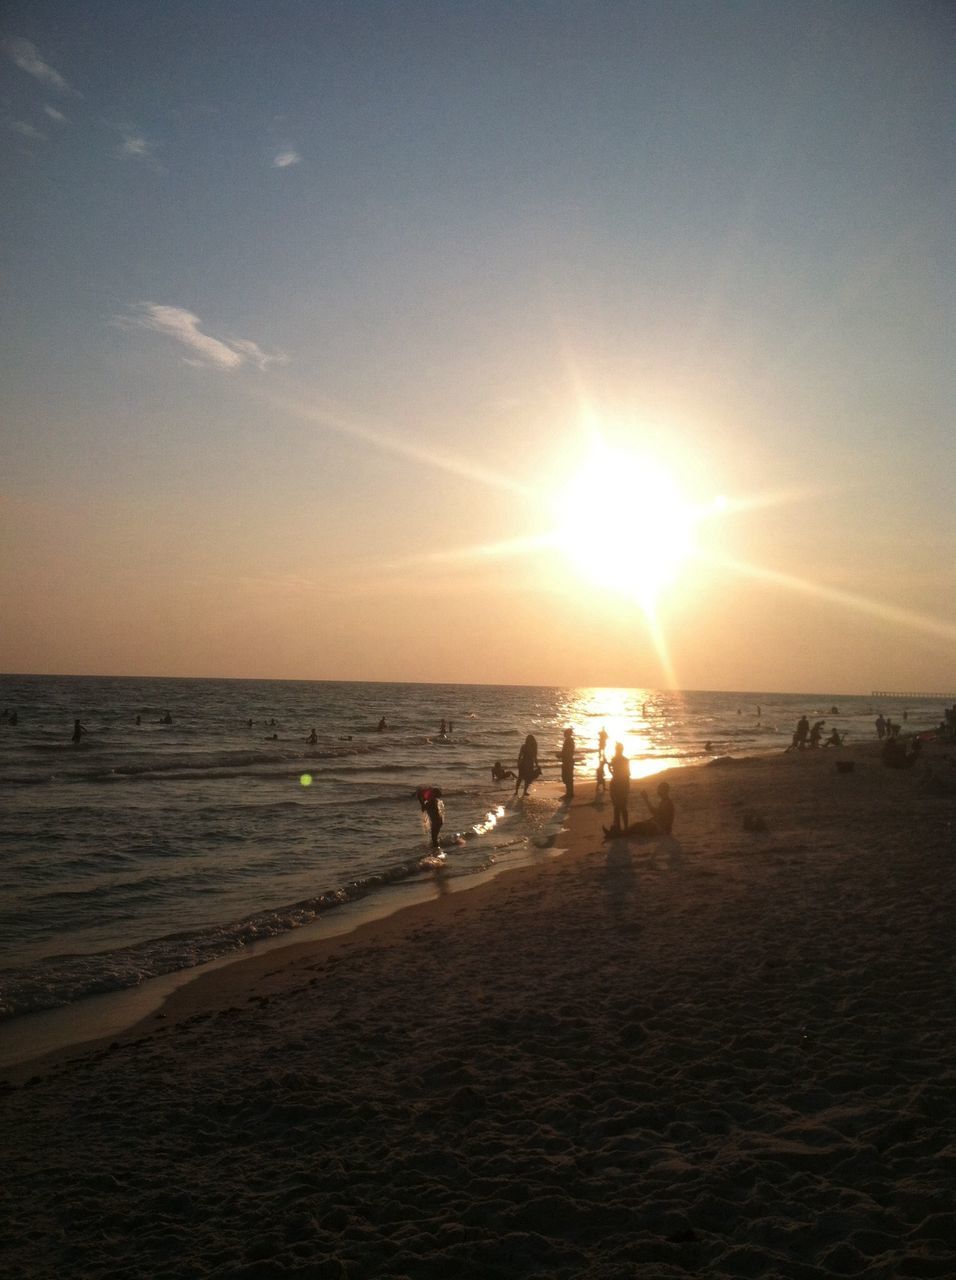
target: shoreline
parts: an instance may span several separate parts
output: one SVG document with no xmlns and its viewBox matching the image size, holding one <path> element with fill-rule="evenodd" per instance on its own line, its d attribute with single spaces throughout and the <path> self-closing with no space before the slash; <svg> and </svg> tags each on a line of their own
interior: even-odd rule
<svg viewBox="0 0 956 1280">
<path fill-rule="evenodd" d="M 774 755 L 669 772 L 678 815 L 673 839 L 603 842 L 591 786 L 581 787 L 569 814 L 565 851 L 466 892 L 444 896 L 346 936 L 245 959 L 182 986 L 161 1010 L 119 1037 L 29 1064 L 0 1094 L 7 1136 L 6 1263 L 29 1280 L 57 1276 L 345 1276 L 355 1280 L 447 1274 L 473 1277 L 670 1275 L 820 1280 L 835 1274 L 942 1277 L 956 1273 L 956 1239 L 951 1218 L 956 1057 L 951 989 L 956 748 L 930 744 L 915 770 L 884 769 L 875 743 L 848 751 Z"/>
<path fill-rule="evenodd" d="M 240 987 L 244 976 L 226 973 L 237 966 L 250 966 L 249 977 L 275 962 L 276 953 L 326 950 L 355 936 L 374 945 L 377 933 L 389 931 L 389 922 L 410 912 L 434 910 L 444 897 L 487 889 L 506 876 L 535 870 L 540 858 L 567 852 L 569 818 L 579 807 L 607 809 L 610 804 L 606 791 L 602 802 L 584 800 L 581 779 L 577 779 L 574 805 L 564 806 L 560 781 L 540 780 L 531 794 L 532 803 L 552 810 L 551 823 L 559 827 L 542 846 L 529 845 L 526 859 L 513 866 L 492 866 L 473 876 L 445 879 L 438 875 L 403 886 L 414 901 L 403 903 L 374 894 L 355 899 L 299 928 L 267 938 L 194 967 L 161 974 L 135 986 L 90 996 L 64 1006 L 28 1013 L 0 1023 L 0 1079 L 21 1079 L 32 1067 L 75 1055 L 104 1042 L 123 1039 L 151 1018 L 173 1016 L 182 1006 L 191 1012 L 201 1011 L 203 999 L 218 1000 L 216 992 Z M 679 782 L 709 769 L 737 768 L 787 756 L 776 749 L 742 756 L 713 756 L 706 761 L 652 768 L 646 773 L 632 773 L 632 796 L 656 776 Z M 843 755 L 878 759 L 879 743 L 869 741 L 844 750 Z M 592 793 L 593 778 L 585 777 L 583 787 Z M 631 817 L 643 816 L 642 808 L 632 810 Z M 830 758 L 832 752 L 805 753 Z M 595 837 L 602 839 L 599 825 Z"/>
</svg>

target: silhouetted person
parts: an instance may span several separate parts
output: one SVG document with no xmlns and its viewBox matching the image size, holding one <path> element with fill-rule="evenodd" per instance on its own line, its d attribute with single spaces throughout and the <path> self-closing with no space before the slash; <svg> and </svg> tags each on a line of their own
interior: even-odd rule
<svg viewBox="0 0 956 1280">
<path fill-rule="evenodd" d="M 613 807 L 612 827 L 604 833 L 611 836 L 619 834 L 628 826 L 628 803 L 630 783 L 630 761 L 624 754 L 623 744 L 618 742 L 608 766 L 611 774 L 610 795 Z"/>
<path fill-rule="evenodd" d="M 574 765 L 575 741 L 572 728 L 565 729 L 561 751 L 561 760 L 562 780 L 565 786 L 565 798 L 572 798 L 574 791 Z"/>
<path fill-rule="evenodd" d="M 917 737 L 913 742 L 909 752 L 899 737 L 888 737 L 885 742 L 881 754 L 884 765 L 892 768 L 901 769 L 912 767 L 919 757 L 921 750 L 921 741 Z"/>
<path fill-rule="evenodd" d="M 619 831 L 605 828 L 605 838 L 612 838 L 616 836 L 650 836 L 671 834 L 675 814 L 674 805 L 670 797 L 670 785 L 666 782 L 661 782 L 657 788 L 659 803 L 655 805 L 649 799 L 646 791 L 642 790 L 642 797 L 651 815 L 649 819 L 636 822 Z"/>
<path fill-rule="evenodd" d="M 838 747 L 842 745 L 842 739 L 838 730 L 834 727 L 829 738 L 828 738 L 824 746 L 836 746 Z"/>
<path fill-rule="evenodd" d="M 314 727 L 306 741 L 308 745 L 317 745 L 317 733 Z"/>
<path fill-rule="evenodd" d="M 541 771 L 538 765 L 538 745 L 535 737 L 529 734 L 519 752 L 517 763 L 517 778 L 514 794 L 518 795 L 519 786 L 524 785 L 523 795 L 527 795 L 529 787 L 534 780 L 539 776 Z"/>
<path fill-rule="evenodd" d="M 810 728 L 809 721 L 806 715 L 802 715 L 798 721 L 791 746 L 801 750 L 806 746 L 807 740 Z"/>
<path fill-rule="evenodd" d="M 439 787 L 420 787 L 415 793 L 422 811 L 427 815 L 429 824 L 431 844 L 433 848 L 439 848 L 439 833 L 443 824 L 443 814 L 442 793 Z"/>
<path fill-rule="evenodd" d="M 173 721 L 171 714 L 167 711 L 160 719 L 159 723 L 165 725 L 172 725 Z"/>
<path fill-rule="evenodd" d="M 88 731 L 81 723 L 79 719 L 75 719 L 72 736 L 72 741 L 75 745 L 79 743 L 83 734 L 87 733 Z"/>
<path fill-rule="evenodd" d="M 440 728 L 439 735 L 444 738 L 447 734 L 447 729 L 446 720 L 442 719 L 440 723 Z"/>
<path fill-rule="evenodd" d="M 599 759 L 596 774 L 596 778 L 595 799 L 606 791 L 606 781 L 607 761 L 602 755 Z"/>
<path fill-rule="evenodd" d="M 875 722 L 876 731 L 879 739 L 883 740 L 886 735 L 886 729 L 887 723 L 881 712 L 878 716 Z"/>
<path fill-rule="evenodd" d="M 505 769 L 499 760 L 496 760 L 491 770 L 491 774 L 492 780 L 498 782 L 510 779 L 514 779 L 516 775 L 514 771 Z"/>
<path fill-rule="evenodd" d="M 378 723 L 377 728 L 377 732 L 383 732 L 387 730 L 387 722 L 385 717 L 383 716 Z"/>
<path fill-rule="evenodd" d="M 824 721 L 821 720 L 814 723 L 810 733 L 809 743 L 810 749 L 815 749 L 819 748 L 822 736 Z"/>
<path fill-rule="evenodd" d="M 606 748 L 608 737 L 606 728 L 602 726 L 598 736 L 599 759 L 603 759 L 606 754 Z"/>
<path fill-rule="evenodd" d="M 141 714 L 137 714 L 135 718 L 135 724 L 139 727 L 141 724 L 141 718 L 142 720 Z"/>
</svg>

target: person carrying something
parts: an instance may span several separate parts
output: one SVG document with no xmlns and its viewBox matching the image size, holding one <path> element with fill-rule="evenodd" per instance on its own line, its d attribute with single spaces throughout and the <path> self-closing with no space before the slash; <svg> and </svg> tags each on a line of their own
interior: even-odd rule
<svg viewBox="0 0 956 1280">
<path fill-rule="evenodd" d="M 419 787 L 415 794 L 418 800 L 422 811 L 427 815 L 429 824 L 431 845 L 435 850 L 439 847 L 439 835 L 443 822 L 443 806 L 441 789 L 437 787 Z"/>
</svg>

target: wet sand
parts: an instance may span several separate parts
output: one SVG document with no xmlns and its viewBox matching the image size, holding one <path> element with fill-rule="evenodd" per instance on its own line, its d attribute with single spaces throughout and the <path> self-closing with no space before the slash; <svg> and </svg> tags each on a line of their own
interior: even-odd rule
<svg viewBox="0 0 956 1280">
<path fill-rule="evenodd" d="M 579 783 L 562 853 L 465 893 L 450 894 L 327 942 L 296 945 L 220 969 L 178 989 L 162 1009 L 122 1036 L 4 1072 L 1 1274 L 34 1277 L 684 1277 L 950 1277 L 956 1275 L 953 950 L 956 749 L 932 744 L 913 771 L 888 771 L 870 746 L 722 763 L 670 773 L 678 814 L 674 839 L 604 843 L 591 782 Z"/>
</svg>

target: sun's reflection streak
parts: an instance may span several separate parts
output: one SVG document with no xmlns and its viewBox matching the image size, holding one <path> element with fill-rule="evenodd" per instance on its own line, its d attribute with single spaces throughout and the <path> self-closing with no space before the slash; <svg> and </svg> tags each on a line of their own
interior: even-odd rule
<svg viewBox="0 0 956 1280">
<path fill-rule="evenodd" d="M 798 593 L 829 602 L 883 621 L 951 641 L 956 640 L 956 626 L 917 612 L 874 600 L 792 575 L 723 556 L 709 554 L 700 558 L 719 568 L 777 586 L 781 586 Z"/>
</svg>

